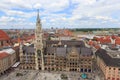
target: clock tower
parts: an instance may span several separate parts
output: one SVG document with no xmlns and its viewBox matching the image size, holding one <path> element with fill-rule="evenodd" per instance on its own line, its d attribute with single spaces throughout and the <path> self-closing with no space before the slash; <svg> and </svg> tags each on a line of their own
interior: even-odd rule
<svg viewBox="0 0 120 80">
<path fill-rule="evenodd" d="M 36 70 L 40 70 L 38 69 L 44 70 L 44 60 L 43 49 L 43 45 L 42 32 L 42 26 L 41 21 L 39 15 L 39 9 L 38 11 L 36 24 L 35 35 L 35 58 L 36 66 Z"/>
</svg>

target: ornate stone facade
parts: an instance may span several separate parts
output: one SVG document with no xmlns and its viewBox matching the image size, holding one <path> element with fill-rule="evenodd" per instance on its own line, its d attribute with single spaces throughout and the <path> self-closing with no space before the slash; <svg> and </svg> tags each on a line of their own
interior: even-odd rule
<svg viewBox="0 0 120 80">
<path fill-rule="evenodd" d="M 56 71 L 69 71 L 86 72 L 92 72 L 92 57 L 93 53 L 91 49 L 86 47 L 83 41 L 71 40 L 61 40 L 55 41 L 49 40 L 43 41 L 46 43 L 44 44 L 43 45 L 42 32 L 41 23 L 39 17 L 39 13 L 38 13 L 36 26 L 35 35 L 36 41 L 35 39 L 35 44 L 33 44 L 30 46 L 23 46 L 23 51 L 19 51 L 23 54 L 21 57 L 22 59 L 20 68 L 25 69 L 34 69 L 39 70 Z M 45 45 L 45 47 L 42 46 Z"/>
</svg>

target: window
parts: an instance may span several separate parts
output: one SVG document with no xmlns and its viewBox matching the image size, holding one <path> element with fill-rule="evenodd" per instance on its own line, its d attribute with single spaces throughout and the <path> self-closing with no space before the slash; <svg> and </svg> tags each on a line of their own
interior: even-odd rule
<svg viewBox="0 0 120 80">
<path fill-rule="evenodd" d="M 112 69 L 115 70 L 115 68 Z"/>
<path fill-rule="evenodd" d="M 87 72 L 87 69 L 83 70 L 86 72 Z"/>
<path fill-rule="evenodd" d="M 107 78 L 110 79 L 110 77 Z"/>
<path fill-rule="evenodd" d="M 88 72 L 91 72 L 91 69 L 89 69 Z"/>
<path fill-rule="evenodd" d="M 83 69 L 81 69 L 80 72 L 83 72 Z"/>
<path fill-rule="evenodd" d="M 83 61 L 83 59 L 80 60 Z"/>
<path fill-rule="evenodd" d="M 120 80 L 118 77 L 117 80 Z"/>
<path fill-rule="evenodd" d="M 115 80 L 115 78 L 112 78 L 112 80 Z"/>
<path fill-rule="evenodd" d="M 117 73 L 120 74 L 120 72 Z"/>
</svg>

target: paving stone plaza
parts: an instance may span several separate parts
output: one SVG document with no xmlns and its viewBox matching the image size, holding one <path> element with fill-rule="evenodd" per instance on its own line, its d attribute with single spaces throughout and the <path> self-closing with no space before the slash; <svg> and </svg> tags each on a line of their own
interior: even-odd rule
<svg viewBox="0 0 120 80">
<path fill-rule="evenodd" d="M 72 72 L 45 72 L 34 70 L 16 70 L 12 71 L 12 72 L 7 74 L 0 77 L 0 80 L 64 80 L 62 79 L 61 78 L 61 74 L 64 74 L 69 78 L 65 80 L 100 80 L 99 77 L 100 76 L 95 76 L 97 77 L 93 79 L 93 77 L 90 73 L 90 75 L 88 75 L 89 79 L 82 79 L 80 75 L 82 75 L 80 73 Z"/>
</svg>

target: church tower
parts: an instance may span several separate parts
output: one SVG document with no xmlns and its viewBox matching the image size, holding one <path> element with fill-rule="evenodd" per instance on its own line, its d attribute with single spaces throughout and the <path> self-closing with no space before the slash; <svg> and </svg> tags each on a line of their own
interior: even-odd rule
<svg viewBox="0 0 120 80">
<path fill-rule="evenodd" d="M 43 48 L 43 44 L 42 39 L 43 41 L 42 36 L 42 26 L 41 21 L 39 15 L 39 11 L 38 9 L 37 19 L 35 33 L 35 58 L 36 66 L 36 70 L 40 70 L 38 69 L 44 70 L 44 61 Z"/>
</svg>

